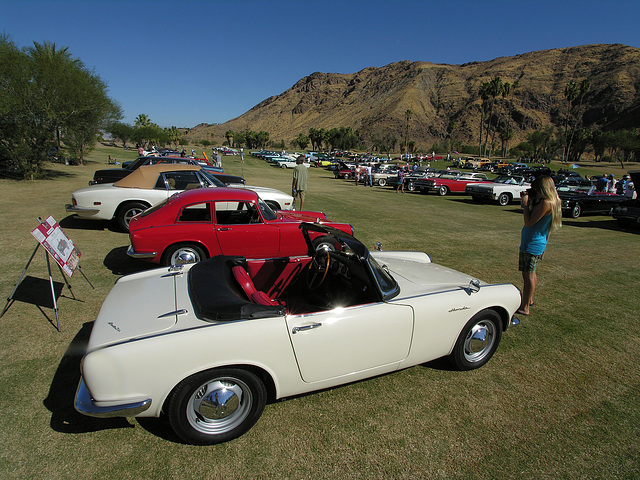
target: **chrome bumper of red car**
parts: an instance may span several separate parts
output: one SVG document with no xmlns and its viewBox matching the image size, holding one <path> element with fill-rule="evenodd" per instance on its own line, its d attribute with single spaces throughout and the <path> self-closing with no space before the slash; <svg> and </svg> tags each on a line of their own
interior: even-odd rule
<svg viewBox="0 0 640 480">
<path fill-rule="evenodd" d="M 133 258 L 144 259 L 153 258 L 157 256 L 157 252 L 138 252 L 134 251 L 132 244 L 127 251 L 127 255 Z"/>
</svg>

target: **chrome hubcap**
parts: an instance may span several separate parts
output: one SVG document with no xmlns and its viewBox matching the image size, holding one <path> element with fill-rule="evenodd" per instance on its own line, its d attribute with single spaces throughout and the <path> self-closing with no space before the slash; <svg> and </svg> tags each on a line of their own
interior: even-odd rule
<svg viewBox="0 0 640 480">
<path fill-rule="evenodd" d="M 496 332 L 495 329 L 495 325 L 489 321 L 480 321 L 472 328 L 465 339 L 464 348 L 464 355 L 466 360 L 472 363 L 480 361 L 490 352 L 495 341 Z"/>
<path fill-rule="evenodd" d="M 191 249 L 180 249 L 173 254 L 171 260 L 172 265 L 178 265 L 190 263 L 194 263 L 200 261 L 199 257 L 195 251 Z"/>
<path fill-rule="evenodd" d="M 231 379 L 216 379 L 201 386 L 190 398 L 187 408 L 187 419 L 194 429 L 205 434 L 217 434 L 226 432 L 235 428 L 246 419 L 251 408 L 252 398 L 250 390 L 242 381 Z"/>
</svg>

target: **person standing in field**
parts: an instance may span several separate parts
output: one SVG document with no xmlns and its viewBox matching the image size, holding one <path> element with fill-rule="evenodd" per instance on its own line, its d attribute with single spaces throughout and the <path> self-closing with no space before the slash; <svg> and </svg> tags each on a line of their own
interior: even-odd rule
<svg viewBox="0 0 640 480">
<path fill-rule="evenodd" d="M 308 180 L 308 168 L 303 164 L 305 159 L 304 155 L 299 155 L 296 160 L 296 165 L 293 170 L 292 188 L 292 192 L 294 207 L 295 209 L 295 199 L 300 197 L 300 210 L 303 210 Z"/>
<path fill-rule="evenodd" d="M 529 190 L 521 195 L 521 199 L 523 210 L 524 225 L 521 232 L 521 240 L 519 256 L 519 269 L 522 273 L 524 285 L 522 295 L 521 304 L 516 313 L 522 315 L 529 315 L 530 308 L 533 304 L 533 297 L 537 283 L 537 266 L 543 256 L 551 232 L 561 227 L 562 214 L 561 209 L 561 202 L 559 198 L 552 177 L 544 175 L 537 178 L 533 181 Z"/>
</svg>

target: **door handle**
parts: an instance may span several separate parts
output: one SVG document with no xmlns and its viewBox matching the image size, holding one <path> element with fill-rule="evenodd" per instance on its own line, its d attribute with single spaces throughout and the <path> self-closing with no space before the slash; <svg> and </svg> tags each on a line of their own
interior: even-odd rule
<svg viewBox="0 0 640 480">
<path fill-rule="evenodd" d="M 227 231 L 232 230 L 228 227 L 221 227 L 216 230 L 218 231 Z"/>
<path fill-rule="evenodd" d="M 292 334 L 295 334 L 301 331 L 304 331 L 314 329 L 319 327 L 323 324 L 319 323 L 314 323 L 316 324 L 307 325 L 299 327 L 294 327 L 292 330 Z"/>
</svg>

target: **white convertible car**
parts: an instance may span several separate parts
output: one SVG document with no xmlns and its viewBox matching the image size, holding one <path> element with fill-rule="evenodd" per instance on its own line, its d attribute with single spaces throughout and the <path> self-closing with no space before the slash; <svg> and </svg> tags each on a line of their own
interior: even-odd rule
<svg viewBox="0 0 640 480">
<path fill-rule="evenodd" d="M 72 204 L 66 204 L 66 211 L 77 215 L 81 218 L 104 220 L 116 219 L 121 229 L 128 231 L 129 222 L 133 216 L 179 192 L 193 188 L 210 187 L 225 187 L 225 185 L 200 166 L 171 164 L 159 164 L 140 167 L 122 179 L 112 184 L 98 184 L 80 189 L 72 193 Z M 265 203 L 275 210 L 293 210 L 293 197 L 281 191 L 271 188 L 252 186 L 231 186 L 235 188 L 245 188 L 255 191 Z"/>
<path fill-rule="evenodd" d="M 127 416 L 158 417 L 164 412 L 174 430 L 186 443 L 211 444 L 231 440 L 245 433 L 258 420 L 267 401 L 332 387 L 446 357 L 459 369 L 468 370 L 483 366 L 495 353 L 504 330 L 519 321 L 513 316 L 520 303 L 520 291 L 511 284 L 489 284 L 432 262 L 427 253 L 369 251 L 350 235 L 327 226 L 301 224 L 310 255 L 249 261 L 243 257 L 219 256 L 194 264 L 174 266 L 142 272 L 120 278 L 107 297 L 95 321 L 81 369 L 83 374 L 76 394 L 75 408 L 82 414 L 97 417 Z M 334 236 L 336 250 L 314 251 L 309 231 Z"/>
<path fill-rule="evenodd" d="M 479 202 L 486 200 L 495 201 L 501 206 L 505 206 L 514 201 L 520 201 L 522 193 L 530 188 L 530 183 L 527 182 L 524 177 L 516 175 L 500 175 L 494 179 L 491 183 L 471 183 L 466 185 L 465 189 L 465 193 L 471 195 L 474 201 Z"/>
</svg>

